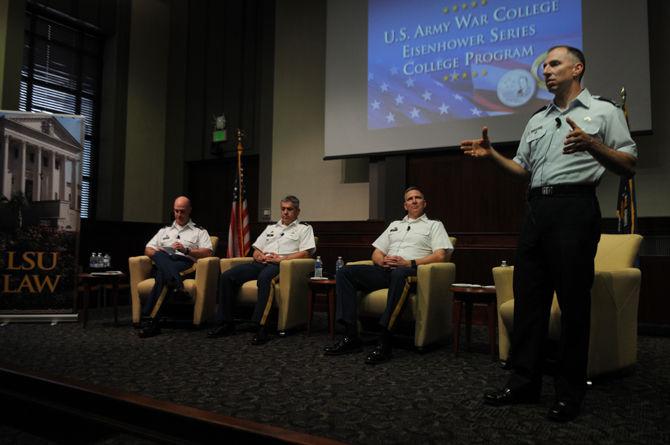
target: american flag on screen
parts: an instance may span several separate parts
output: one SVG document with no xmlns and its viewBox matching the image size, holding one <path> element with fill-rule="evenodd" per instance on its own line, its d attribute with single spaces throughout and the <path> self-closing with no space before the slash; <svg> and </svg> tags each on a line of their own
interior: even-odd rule
<svg viewBox="0 0 670 445">
<path fill-rule="evenodd" d="M 247 255 L 251 248 L 249 220 L 246 196 L 244 187 L 243 176 L 243 172 L 240 147 L 238 147 L 238 153 L 237 172 L 234 185 L 233 198 L 231 209 L 229 230 L 228 235 L 227 257 L 242 257 Z"/>
</svg>

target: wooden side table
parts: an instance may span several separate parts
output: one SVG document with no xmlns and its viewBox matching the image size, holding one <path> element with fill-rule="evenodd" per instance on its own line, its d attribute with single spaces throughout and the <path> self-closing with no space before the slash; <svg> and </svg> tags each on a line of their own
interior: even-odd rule
<svg viewBox="0 0 670 445">
<path fill-rule="evenodd" d="M 309 335 L 311 331 L 311 325 L 313 317 L 314 306 L 314 302 L 317 295 L 323 295 L 327 296 L 328 304 L 329 330 L 329 334 L 332 339 L 334 337 L 335 299 L 335 291 L 336 279 L 323 279 L 319 280 L 313 279 L 309 279 L 308 282 L 309 286 L 308 303 L 308 313 L 307 334 Z"/>
<path fill-rule="evenodd" d="M 496 312 L 496 292 L 494 287 L 471 287 L 452 285 L 450 289 L 453 294 L 453 316 L 454 322 L 453 349 L 454 353 L 458 353 L 460 336 L 460 327 L 463 310 L 465 308 L 466 342 L 467 348 L 469 349 L 471 339 L 472 311 L 474 304 L 481 304 L 487 306 L 487 322 L 489 338 L 490 353 L 495 357 L 497 315 Z"/>
<path fill-rule="evenodd" d="M 117 273 L 104 273 L 82 273 L 78 274 L 78 281 L 83 284 L 86 290 L 86 294 L 83 300 L 82 310 L 83 328 L 86 327 L 88 319 L 88 309 L 92 288 L 95 285 L 111 284 L 114 310 L 114 325 L 118 327 L 118 299 L 119 283 L 121 279 L 125 279 L 127 275 L 123 272 Z"/>
</svg>

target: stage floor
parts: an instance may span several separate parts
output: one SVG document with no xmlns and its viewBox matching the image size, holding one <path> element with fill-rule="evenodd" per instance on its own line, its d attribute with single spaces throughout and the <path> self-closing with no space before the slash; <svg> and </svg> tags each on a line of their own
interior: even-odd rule
<svg viewBox="0 0 670 445">
<path fill-rule="evenodd" d="M 640 336 L 639 341 L 639 362 L 631 375 L 597 381 L 589 391 L 580 418 L 566 426 L 544 420 L 553 396 L 552 379 L 546 377 L 541 404 L 498 408 L 482 405 L 483 390 L 504 384 L 507 374 L 487 353 L 486 330 L 474 328 L 473 351 L 453 355 L 450 344 L 426 353 L 396 347 L 391 362 L 374 367 L 364 365 L 365 353 L 336 357 L 324 357 L 321 348 L 332 341 L 327 337 L 325 317 L 318 317 L 311 336 L 298 332 L 283 338 L 275 337 L 264 346 L 250 346 L 251 332 L 243 331 L 229 338 L 206 339 L 206 330 L 164 329 L 161 336 L 141 340 L 130 325 L 129 307 L 121 309 L 121 326 L 113 326 L 113 313 L 109 309 L 93 310 L 86 330 L 79 324 L 10 324 L 0 327 L 0 354 L 4 362 L 49 375 L 120 390 L 349 443 L 365 444 L 414 443 L 572 443 L 645 444 L 670 442 L 670 338 Z"/>
</svg>

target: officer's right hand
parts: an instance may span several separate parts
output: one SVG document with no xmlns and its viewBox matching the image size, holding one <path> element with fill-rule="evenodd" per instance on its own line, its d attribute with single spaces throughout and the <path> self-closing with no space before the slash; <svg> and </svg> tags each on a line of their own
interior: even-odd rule
<svg viewBox="0 0 670 445">
<path fill-rule="evenodd" d="M 492 147 L 488 135 L 488 128 L 483 126 L 482 131 L 482 138 L 480 139 L 465 140 L 460 142 L 460 148 L 464 154 L 474 157 L 487 157 L 491 156 L 491 151 Z"/>
</svg>

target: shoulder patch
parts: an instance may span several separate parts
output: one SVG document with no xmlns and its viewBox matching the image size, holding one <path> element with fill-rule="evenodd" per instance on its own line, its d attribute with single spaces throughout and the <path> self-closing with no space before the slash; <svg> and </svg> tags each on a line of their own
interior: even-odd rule
<svg viewBox="0 0 670 445">
<path fill-rule="evenodd" d="M 204 230 L 204 227 L 198 224 L 194 224 L 193 226 L 198 229 L 200 229 Z"/>
<path fill-rule="evenodd" d="M 311 225 L 306 222 L 302 221 L 298 224 L 302 225 L 309 226 Z"/>
<path fill-rule="evenodd" d="M 547 107 L 549 106 L 545 105 L 533 113 L 533 116 L 547 109 Z"/>
<path fill-rule="evenodd" d="M 607 98 L 600 96 L 594 95 L 593 98 L 598 100 L 608 102 L 613 105 L 617 107 L 619 106 L 616 102 L 608 98 Z"/>
</svg>

